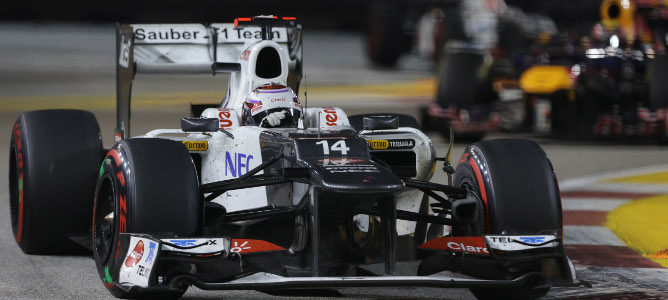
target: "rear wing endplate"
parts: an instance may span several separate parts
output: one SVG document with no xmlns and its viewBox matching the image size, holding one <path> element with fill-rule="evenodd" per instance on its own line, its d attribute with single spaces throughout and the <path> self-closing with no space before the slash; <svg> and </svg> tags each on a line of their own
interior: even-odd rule
<svg viewBox="0 0 668 300">
<path fill-rule="evenodd" d="M 251 43 L 262 39 L 263 30 L 253 22 L 237 22 L 233 23 L 191 24 L 117 24 L 116 45 L 116 82 L 117 104 L 117 124 L 115 132 L 116 142 L 130 136 L 130 108 L 132 84 L 135 74 L 150 73 L 175 74 L 210 74 L 239 72 L 241 66 L 236 62 L 244 49 Z M 288 48 L 289 54 L 289 66 L 288 85 L 297 93 L 302 75 L 302 65 L 301 26 L 295 23 L 291 17 L 289 21 L 284 18 L 271 27 L 271 39 Z"/>
</svg>

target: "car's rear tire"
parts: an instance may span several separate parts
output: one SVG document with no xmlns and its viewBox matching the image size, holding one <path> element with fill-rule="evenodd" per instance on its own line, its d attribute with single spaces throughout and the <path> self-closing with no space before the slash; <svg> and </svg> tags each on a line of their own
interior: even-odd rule
<svg viewBox="0 0 668 300">
<path fill-rule="evenodd" d="M 570 91 L 566 90 L 560 90 L 550 95 L 551 101 L 551 111 L 550 115 L 551 129 L 551 133 L 553 136 L 564 137 L 572 137 L 576 135 L 578 126 L 577 109 L 577 105 L 574 100 L 569 99 L 569 95 Z"/>
<path fill-rule="evenodd" d="M 656 55 L 654 60 L 650 64 L 649 77 L 648 75 L 649 83 L 649 107 L 654 110 L 668 107 L 668 87 L 665 83 L 668 78 L 668 55 Z"/>
<path fill-rule="evenodd" d="M 533 141 L 521 139 L 499 139 L 479 142 L 469 146 L 462 157 L 455 173 L 454 186 L 465 187 L 477 195 L 484 207 L 483 216 L 478 218 L 478 224 L 469 228 L 466 233 L 471 235 L 494 234 L 519 235 L 528 234 L 551 234 L 560 235 L 563 229 L 561 203 L 556 178 L 551 164 L 544 151 Z M 536 288 L 535 285 L 541 283 L 527 283 L 529 284 L 511 288 L 495 288 L 471 289 L 478 299 L 496 299 L 500 295 L 514 299 L 536 299 L 546 294 L 550 288 Z M 507 274 L 514 278 L 523 274 Z"/>
<path fill-rule="evenodd" d="M 419 111 L 420 125 L 422 131 L 425 132 L 430 132 L 436 130 L 434 125 L 431 123 L 433 122 L 431 116 L 429 116 L 429 107 L 427 106 L 422 106 Z"/>
<path fill-rule="evenodd" d="M 10 216 L 13 235 L 23 252 L 30 254 L 67 254 L 84 253 L 85 249 L 71 240 L 70 236 L 87 235 L 90 227 L 90 218 L 99 162 L 103 155 L 103 150 L 99 127 L 95 117 L 92 113 L 78 110 L 42 110 L 21 113 L 14 125 L 10 145 L 9 179 L 10 199 Z"/>
<path fill-rule="evenodd" d="M 438 83 L 436 99 L 436 103 L 442 108 L 474 110 L 482 108 L 489 110 L 491 106 L 490 100 L 494 98 L 488 94 L 491 85 L 488 81 L 487 76 L 480 77 L 484 67 L 484 57 L 482 54 L 473 52 L 445 52 L 441 60 L 437 77 Z M 477 131 L 457 132 L 456 130 L 455 135 L 457 141 L 474 142 L 480 140 L 484 135 L 485 131 Z M 437 124 L 437 122 L 448 122 L 443 119 L 432 119 L 430 125 L 432 128 L 436 128 L 441 134 L 445 138 L 449 137 L 449 124 Z"/>
<path fill-rule="evenodd" d="M 405 50 L 406 46 L 409 42 L 404 30 L 405 17 L 406 13 L 399 1 L 374 1 L 370 6 L 367 18 L 366 31 L 366 54 L 370 61 L 376 65 L 384 67 L 391 67 L 395 66 L 401 55 Z"/>
<path fill-rule="evenodd" d="M 668 109 L 668 87 L 665 83 L 668 78 L 668 55 L 662 54 L 664 55 L 656 55 L 654 60 L 650 64 L 649 74 L 648 78 L 649 82 L 649 108 L 654 111 L 661 109 Z M 666 126 L 663 126 L 664 130 L 660 130 L 657 134 L 657 140 L 660 145 L 668 145 L 668 130 L 665 130 Z M 663 122 L 668 122 L 667 120 Z"/>
<path fill-rule="evenodd" d="M 482 80 L 480 74 L 484 61 L 484 57 L 482 54 L 469 52 L 456 52 L 452 53 L 444 53 L 439 67 L 438 78 L 438 84 L 436 100 L 441 107 L 446 108 L 453 106 L 457 108 L 468 108 L 481 102 L 480 98 L 478 95 Z"/>
<path fill-rule="evenodd" d="M 105 285 L 114 296 L 121 298 L 136 298 L 146 296 L 141 294 L 130 294 L 110 283 L 117 282 L 119 267 L 117 263 L 119 255 L 124 256 L 118 248 L 120 233 L 161 233 L 176 237 L 193 237 L 200 231 L 203 209 L 195 167 L 189 153 L 181 143 L 163 139 L 138 138 L 124 140 L 118 143 L 109 151 L 100 168 L 95 194 L 92 237 L 97 270 Z M 181 290 L 165 292 L 160 297 L 178 298 L 188 289 L 185 285 Z"/>
</svg>

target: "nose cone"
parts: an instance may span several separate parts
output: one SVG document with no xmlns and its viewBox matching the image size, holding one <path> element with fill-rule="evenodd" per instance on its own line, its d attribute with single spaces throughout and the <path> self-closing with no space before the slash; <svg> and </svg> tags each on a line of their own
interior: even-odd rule
<svg viewBox="0 0 668 300">
<path fill-rule="evenodd" d="M 311 179 L 314 184 L 325 190 L 341 192 L 370 193 L 395 192 L 404 188 L 404 184 L 401 179 L 389 170 L 366 158 L 358 158 L 349 157 L 345 158 L 311 158 L 304 160 L 311 170 Z"/>
</svg>

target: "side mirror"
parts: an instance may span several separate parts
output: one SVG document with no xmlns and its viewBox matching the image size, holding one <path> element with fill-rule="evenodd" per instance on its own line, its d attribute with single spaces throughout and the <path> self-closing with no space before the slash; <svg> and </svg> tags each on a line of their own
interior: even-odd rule
<svg viewBox="0 0 668 300">
<path fill-rule="evenodd" d="M 363 130 L 372 130 L 393 129 L 397 129 L 399 126 L 399 117 L 396 115 L 376 115 L 372 116 L 364 116 L 363 121 Z"/>
<path fill-rule="evenodd" d="M 216 118 L 181 118 L 181 127 L 182 131 L 187 132 L 214 132 L 219 130 L 219 120 Z"/>
</svg>

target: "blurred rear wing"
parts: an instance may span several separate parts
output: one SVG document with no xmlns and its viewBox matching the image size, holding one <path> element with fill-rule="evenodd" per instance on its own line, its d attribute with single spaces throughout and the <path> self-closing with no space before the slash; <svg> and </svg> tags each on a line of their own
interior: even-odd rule
<svg viewBox="0 0 668 300">
<path fill-rule="evenodd" d="M 117 125 L 115 133 L 116 142 L 130 136 L 130 108 L 132 84 L 135 74 L 209 74 L 238 72 L 241 66 L 236 62 L 245 48 L 251 43 L 262 39 L 263 29 L 255 24 L 257 18 L 252 18 L 253 22 L 215 23 L 206 25 L 200 24 L 117 24 L 116 33 L 116 82 L 117 104 Z M 297 93 L 302 75 L 302 45 L 301 25 L 296 24 L 293 18 L 279 18 L 271 16 L 277 21 L 271 27 L 270 39 L 288 48 L 290 61 L 289 66 L 288 85 Z"/>
</svg>

